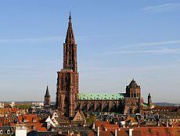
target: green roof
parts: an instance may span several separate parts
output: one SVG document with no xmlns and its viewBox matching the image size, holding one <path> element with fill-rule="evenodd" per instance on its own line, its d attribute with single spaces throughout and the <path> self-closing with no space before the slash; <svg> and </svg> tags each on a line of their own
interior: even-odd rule
<svg viewBox="0 0 180 136">
<path fill-rule="evenodd" d="M 143 103 L 144 108 L 145 107 L 148 107 L 149 106 L 148 103 Z"/>
<path fill-rule="evenodd" d="M 79 96 L 79 100 L 116 100 L 123 99 L 125 95 L 125 93 L 79 93 L 78 98 Z"/>
</svg>

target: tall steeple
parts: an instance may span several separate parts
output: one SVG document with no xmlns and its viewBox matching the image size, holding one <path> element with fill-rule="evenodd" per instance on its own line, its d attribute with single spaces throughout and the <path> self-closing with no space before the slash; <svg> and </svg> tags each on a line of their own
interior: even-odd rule
<svg viewBox="0 0 180 136">
<path fill-rule="evenodd" d="M 77 45 L 76 45 L 73 31 L 72 24 L 72 20 L 71 15 L 70 13 L 69 18 L 68 27 L 65 41 L 64 46 L 64 56 L 63 69 L 67 69 L 75 71 L 77 71 Z"/>
<path fill-rule="evenodd" d="M 49 107 L 50 105 L 50 96 L 48 87 L 47 85 L 46 92 L 44 98 L 44 105 L 45 107 Z"/>
<path fill-rule="evenodd" d="M 72 25 L 72 20 L 71 15 L 70 13 L 69 18 L 68 27 L 65 42 L 63 46 L 64 47 L 63 54 L 63 68 L 62 70 L 57 72 L 58 73 L 57 84 L 57 88 L 56 107 L 60 113 L 60 115 L 68 117 L 73 117 L 75 113 L 77 105 L 79 85 L 79 75 L 77 69 L 77 46 L 75 42 L 73 30 Z"/>
<path fill-rule="evenodd" d="M 71 12 L 70 11 L 69 18 L 68 27 L 66 37 L 65 43 L 68 44 L 75 44 L 74 33 L 73 32 L 72 23 L 71 19 L 72 20 L 71 16 Z"/>
<path fill-rule="evenodd" d="M 45 97 L 49 97 L 50 96 L 48 87 L 47 85 Z"/>
</svg>

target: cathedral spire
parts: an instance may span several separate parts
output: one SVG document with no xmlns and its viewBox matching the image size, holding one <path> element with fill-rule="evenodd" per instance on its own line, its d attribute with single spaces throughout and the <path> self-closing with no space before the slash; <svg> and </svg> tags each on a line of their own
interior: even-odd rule
<svg viewBox="0 0 180 136">
<path fill-rule="evenodd" d="M 151 96 L 149 92 L 148 99 L 151 99 Z"/>
<path fill-rule="evenodd" d="M 79 75 L 77 69 L 77 44 L 75 43 L 73 31 L 72 26 L 71 15 L 70 13 L 69 18 L 68 27 L 65 42 L 63 45 L 64 49 L 63 50 L 63 69 L 60 71 L 58 71 L 57 86 L 56 106 L 57 110 L 59 110 L 59 115 L 61 116 L 70 117 L 74 117 L 78 103 L 79 82 Z"/>
<path fill-rule="evenodd" d="M 64 46 L 64 54 L 63 58 L 64 56 L 63 68 L 65 69 L 69 69 L 75 71 L 77 71 L 77 46 L 75 42 L 73 30 L 72 25 L 71 16 L 71 12 L 69 15 L 69 19 L 67 32 L 65 41 Z"/>
<path fill-rule="evenodd" d="M 48 87 L 47 85 L 45 97 L 49 97 L 50 96 Z"/>
<path fill-rule="evenodd" d="M 69 19 L 67 32 L 66 37 L 65 43 L 67 44 L 71 44 L 75 43 L 74 35 L 72 26 L 72 22 L 71 19 L 72 21 L 71 13 L 70 11 L 69 15 Z"/>
<path fill-rule="evenodd" d="M 44 105 L 45 107 L 50 106 L 50 98 L 49 89 L 47 85 L 46 92 L 44 98 Z"/>
</svg>

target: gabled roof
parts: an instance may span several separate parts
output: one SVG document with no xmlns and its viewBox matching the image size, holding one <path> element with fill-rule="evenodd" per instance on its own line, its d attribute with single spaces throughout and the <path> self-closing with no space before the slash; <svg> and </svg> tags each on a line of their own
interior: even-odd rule
<svg viewBox="0 0 180 136">
<path fill-rule="evenodd" d="M 19 123 L 24 122 L 24 121 L 29 123 L 34 122 L 38 122 L 39 121 L 39 117 L 35 114 L 25 114 L 23 115 L 19 115 L 18 117 L 18 121 Z"/>
<path fill-rule="evenodd" d="M 73 121 L 85 121 L 86 119 L 82 111 L 78 111 L 75 115 L 73 119 Z"/>
</svg>

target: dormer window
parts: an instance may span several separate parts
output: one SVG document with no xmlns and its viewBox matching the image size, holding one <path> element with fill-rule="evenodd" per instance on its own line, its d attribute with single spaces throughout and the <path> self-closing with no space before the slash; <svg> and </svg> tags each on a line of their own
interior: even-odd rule
<svg viewBox="0 0 180 136">
<path fill-rule="evenodd" d="M 7 134 L 10 134 L 10 130 L 7 130 Z"/>
</svg>

